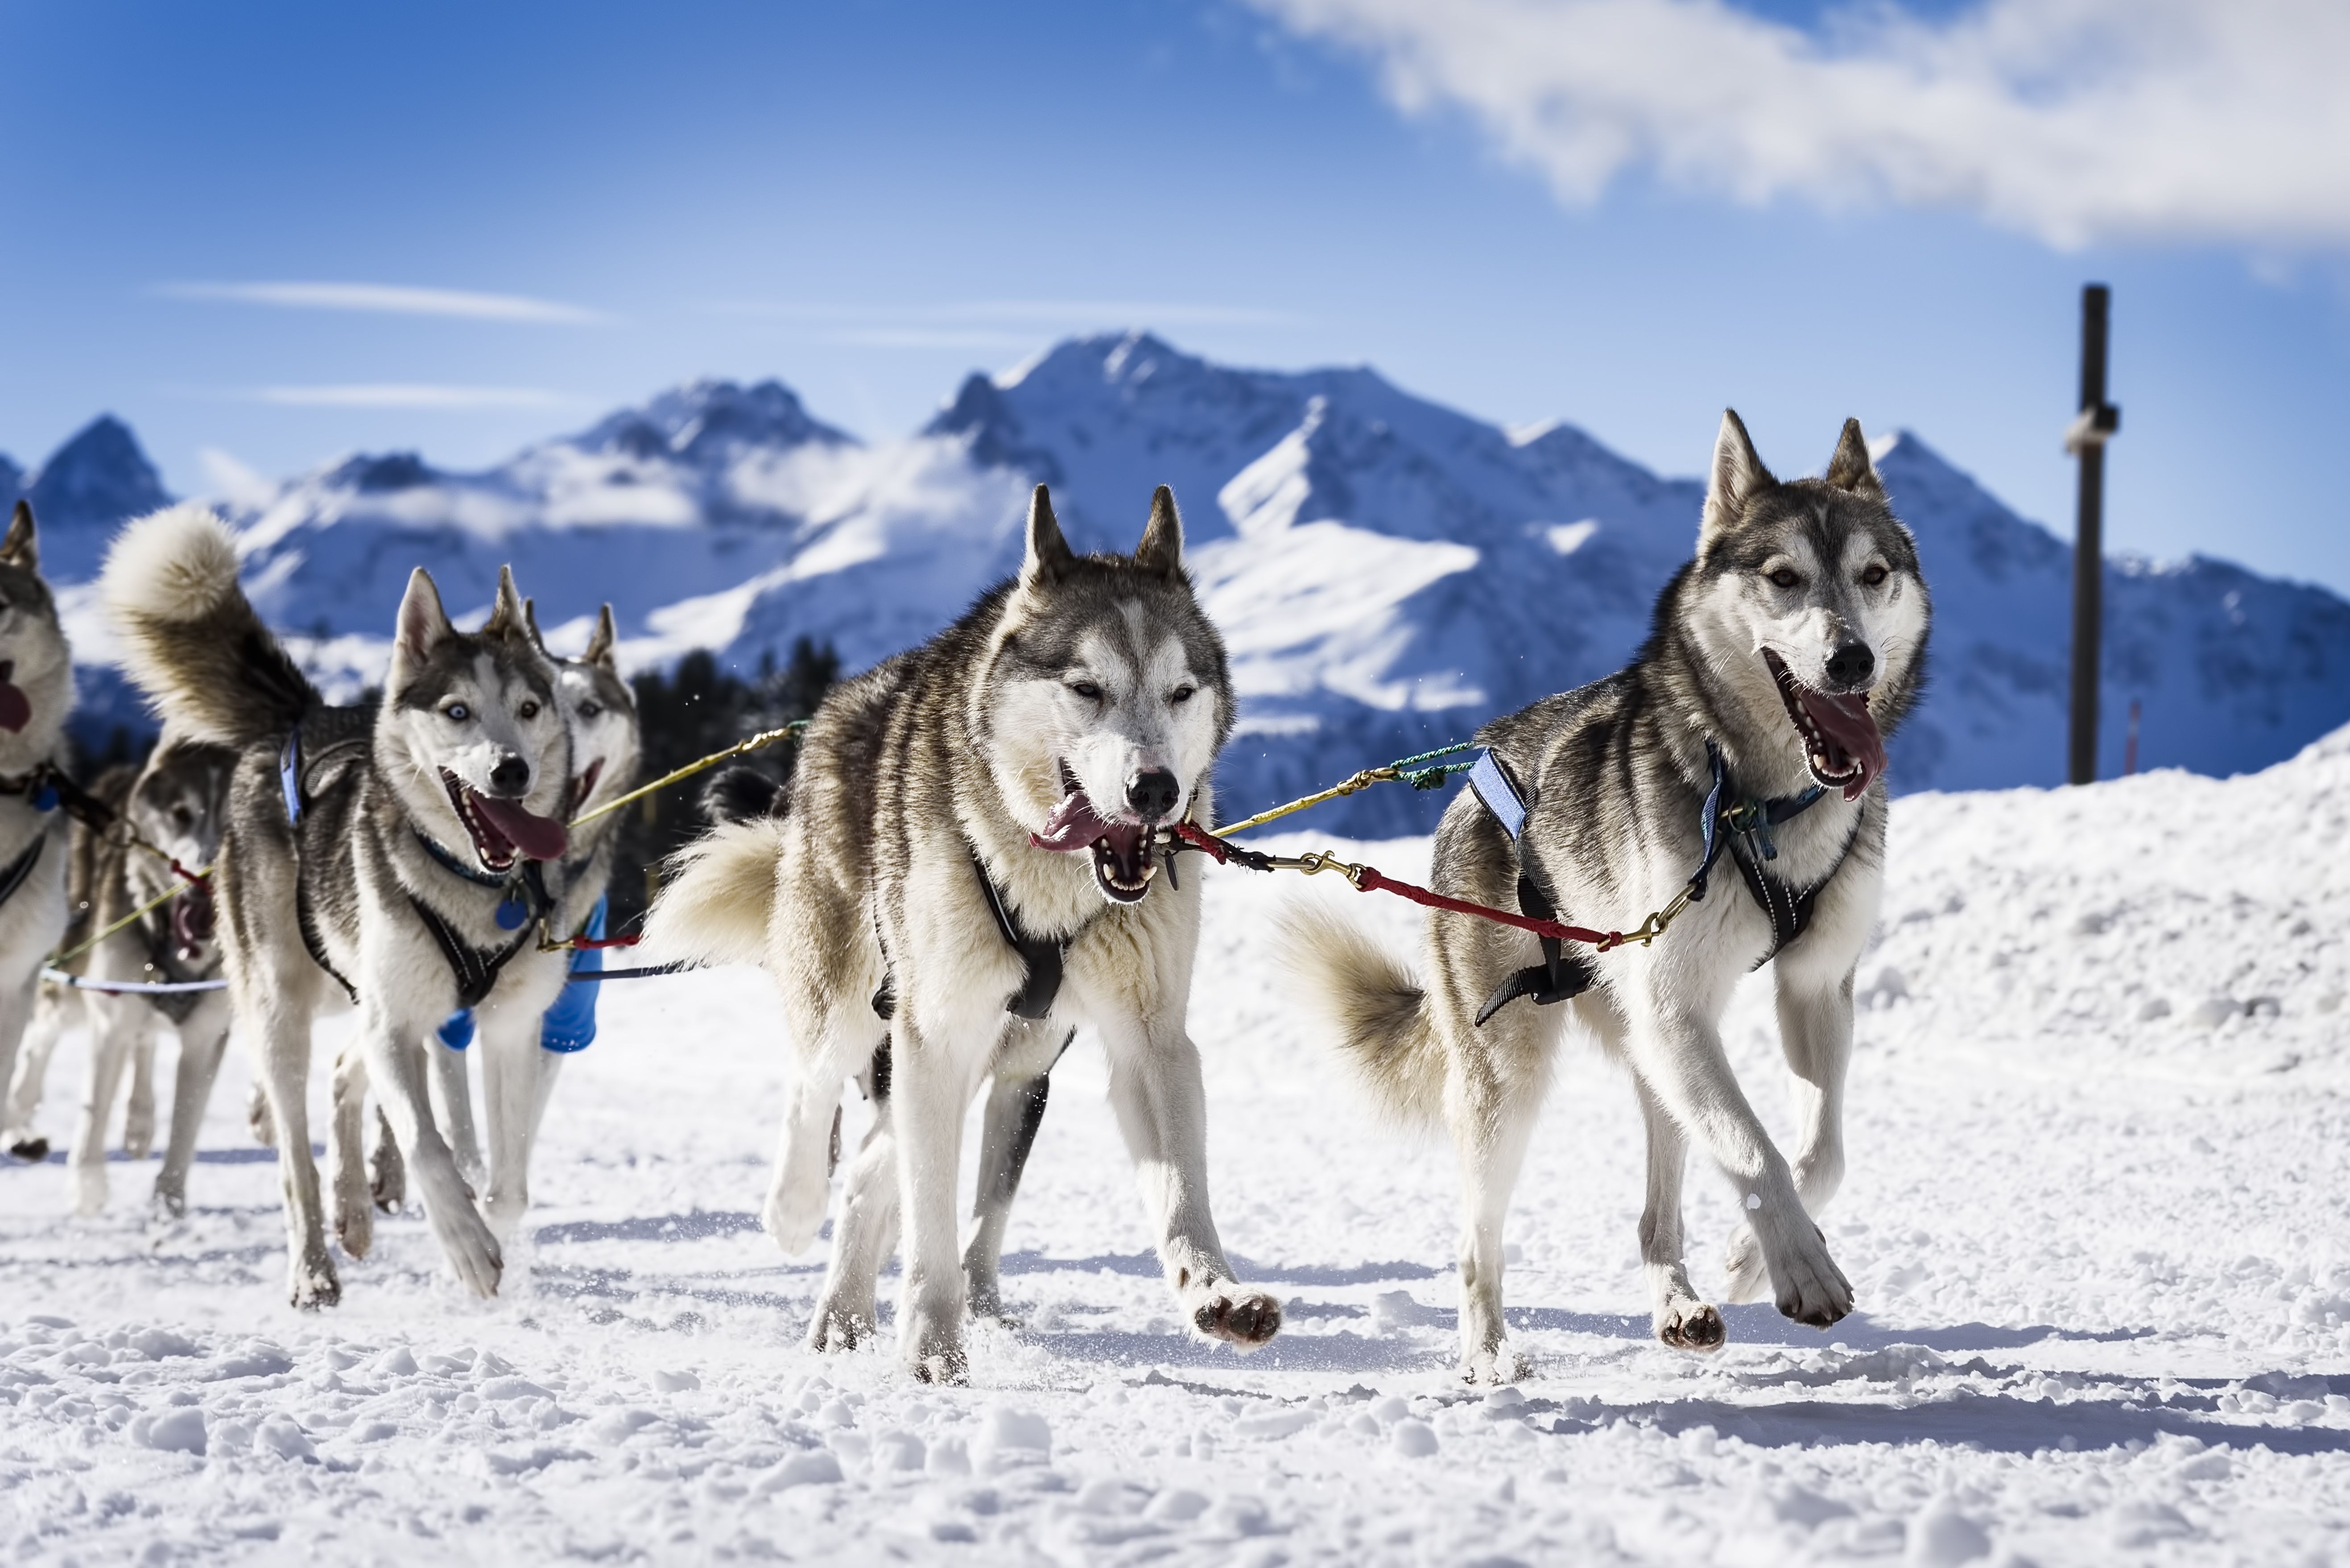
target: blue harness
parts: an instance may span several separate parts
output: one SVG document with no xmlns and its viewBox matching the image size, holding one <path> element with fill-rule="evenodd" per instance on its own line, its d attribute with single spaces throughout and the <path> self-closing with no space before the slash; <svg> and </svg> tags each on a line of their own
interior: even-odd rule
<svg viewBox="0 0 2350 1568">
<path fill-rule="evenodd" d="M 600 986 L 590 983 L 567 983 L 542 1018 L 541 1048 L 566 1054 L 581 1051 L 593 1043 L 597 1035 L 596 1006 Z M 439 1040 L 452 1050 L 467 1050 L 476 1033 L 473 1011 L 463 1008 L 452 1014 L 437 1030 Z M 598 949 L 574 949 L 567 971 L 572 976 L 602 972 L 604 952 Z M 607 930 L 608 897 L 600 897 L 577 935 L 595 940 L 603 938 Z"/>
</svg>

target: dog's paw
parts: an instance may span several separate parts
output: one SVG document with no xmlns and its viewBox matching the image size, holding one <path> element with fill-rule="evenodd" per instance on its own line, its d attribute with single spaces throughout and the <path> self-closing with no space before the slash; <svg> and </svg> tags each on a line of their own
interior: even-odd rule
<svg viewBox="0 0 2350 1568">
<path fill-rule="evenodd" d="M 123 1152 L 126 1158 L 134 1161 L 146 1159 L 151 1151 L 154 1131 L 153 1115 L 151 1111 L 144 1116 L 130 1116 L 126 1122 L 123 1141 Z"/>
<path fill-rule="evenodd" d="M 332 1262 L 322 1253 L 310 1259 L 296 1258 L 289 1268 L 289 1300 L 296 1310 L 311 1311 L 338 1305 L 340 1296 L 339 1280 Z"/>
<path fill-rule="evenodd" d="M 252 1089 L 247 1106 L 247 1120 L 249 1130 L 255 1142 L 264 1147 L 275 1147 L 276 1141 L 274 1116 L 265 1090 L 257 1081 Z"/>
<path fill-rule="evenodd" d="M 486 1299 L 496 1295 L 504 1269 L 503 1252 L 490 1229 L 471 1201 L 438 1204 L 427 1200 L 427 1214 L 443 1253 L 459 1282 L 477 1296 Z"/>
<path fill-rule="evenodd" d="M 1194 1326 L 1204 1337 L 1227 1342 L 1246 1352 L 1269 1342 L 1280 1331 L 1283 1312 L 1277 1299 L 1263 1293 L 1243 1293 L 1234 1287 L 1211 1291 L 1194 1305 L 1191 1316 Z"/>
<path fill-rule="evenodd" d="M 879 1330 L 870 1308 L 861 1309 L 827 1301 L 820 1303 L 806 1337 L 806 1347 L 814 1351 L 844 1353 L 853 1351 L 871 1340 Z"/>
<path fill-rule="evenodd" d="M 29 1163 L 44 1161 L 50 1152 L 50 1144 L 45 1137 L 27 1135 L 8 1145 L 8 1153 L 14 1158 Z"/>
<path fill-rule="evenodd" d="M 934 1303 L 930 1308 L 915 1307 L 908 1311 L 900 1336 L 900 1361 L 905 1370 L 918 1382 L 956 1386 L 969 1383 L 969 1362 L 960 1332 L 960 1303 L 953 1303 L 955 1312 L 945 1311 L 945 1303 Z"/>
<path fill-rule="evenodd" d="M 372 1209 L 364 1199 L 353 1199 L 338 1189 L 336 1196 L 334 1227 L 337 1243 L 347 1256 L 354 1260 L 363 1260 L 372 1248 Z"/>
<path fill-rule="evenodd" d="M 156 1218 L 167 1220 L 177 1220 L 185 1218 L 186 1207 L 184 1178 L 167 1171 L 157 1176 L 151 1200 L 152 1211 Z"/>
<path fill-rule="evenodd" d="M 1770 1279 L 1759 1237 L 1751 1227 L 1742 1225 L 1732 1231 L 1726 1250 L 1725 1262 L 1728 1281 L 1723 1296 L 1731 1303 L 1745 1303 L 1762 1299 Z"/>
<path fill-rule="evenodd" d="M 1797 1323 L 1822 1329 L 1828 1328 L 1853 1311 L 1854 1294 L 1851 1285 L 1828 1253 L 1825 1240 L 1815 1226 L 1805 1225 L 1806 1234 L 1799 1236 L 1773 1272 L 1776 1304 L 1782 1314 Z"/>
<path fill-rule="evenodd" d="M 405 1199 L 405 1167 L 394 1145 L 380 1147 L 370 1176 L 370 1193 L 375 1208 L 387 1214 L 398 1212 Z"/>
<path fill-rule="evenodd" d="M 812 1245 L 823 1222 L 829 1188 L 820 1183 L 803 1188 L 788 1184 L 771 1189 L 761 1214 L 763 1229 L 786 1255 L 797 1256 Z"/>
<path fill-rule="evenodd" d="M 1726 1328 L 1720 1312 L 1711 1304 L 1682 1297 L 1662 1306 L 1653 1314 L 1652 1324 L 1657 1339 L 1667 1347 L 1700 1354 L 1710 1354 L 1719 1350 L 1726 1341 Z"/>
<path fill-rule="evenodd" d="M 1503 1386 L 1524 1378 L 1531 1372 L 1528 1362 L 1506 1343 L 1468 1354 L 1459 1368 L 1461 1381 L 1473 1386 Z"/>
</svg>

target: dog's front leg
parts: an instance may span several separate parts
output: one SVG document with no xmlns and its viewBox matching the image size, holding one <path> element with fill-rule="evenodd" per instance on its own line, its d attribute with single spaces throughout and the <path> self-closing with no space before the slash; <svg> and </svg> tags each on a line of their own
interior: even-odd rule
<svg viewBox="0 0 2350 1568">
<path fill-rule="evenodd" d="M 892 1026 L 891 1114 L 897 1137 L 905 1263 L 899 1313 L 899 1353 L 902 1365 L 921 1381 L 963 1383 L 969 1376 L 962 1333 L 965 1302 L 957 1239 L 957 1193 L 963 1116 L 993 1042 L 993 1032 L 968 1044 L 949 1033 L 929 1035 L 912 1024 L 910 1006 L 901 1005 Z"/>
<path fill-rule="evenodd" d="M 14 985 L 0 983 L 0 1086 L 10 1091 L 6 1131 L 25 1144 L 26 1150 L 20 1158 L 35 1158 L 46 1157 L 46 1144 L 33 1150 L 29 1135 L 33 1113 L 37 1104 L 49 1056 L 66 1023 L 57 1006 L 39 1010 L 44 1016 L 58 1014 L 45 1033 L 34 1012 L 38 990 L 38 963 L 32 972 Z M 36 1036 L 35 1045 L 20 1066 L 17 1052 L 29 1032 Z"/>
<path fill-rule="evenodd" d="M 1147 1210 L 1158 1229 L 1162 1268 L 1188 1320 L 1201 1334 L 1250 1350 L 1272 1339 L 1281 1326 L 1281 1305 L 1272 1294 L 1243 1290 L 1222 1251 L 1209 1205 L 1206 1169 L 1204 1092 L 1197 1047 L 1179 1027 L 1155 1039 L 1139 1028 L 1104 1023 L 1102 1032 L 1110 1070 L 1109 1097 L 1132 1159 Z"/>
<path fill-rule="evenodd" d="M 380 991 L 363 996 L 359 1038 L 364 1049 L 367 1075 L 393 1128 L 408 1168 L 413 1172 L 432 1230 L 458 1281 L 478 1296 L 494 1296 L 504 1267 L 498 1242 L 474 1206 L 473 1196 L 432 1117 L 421 1043 L 440 1020 L 433 1014 L 401 1016 Z M 392 975 L 400 972 L 389 962 L 369 967 Z M 281 1137 L 291 1139 L 279 1105 Z"/>
<path fill-rule="evenodd" d="M 21 1053 L 15 1059 L 13 1078 L 0 1078 L 8 1087 L 5 1115 L 0 1116 L 0 1131 L 8 1140 L 9 1151 L 20 1158 L 36 1159 L 46 1158 L 48 1144 L 34 1131 L 34 1121 L 42 1095 L 49 1063 L 69 1021 L 68 1008 L 78 1013 L 85 1008 L 79 992 L 68 992 L 42 998 L 22 1036 Z M 0 1071 L 7 1068 L 6 1040 L 0 1037 Z"/>
<path fill-rule="evenodd" d="M 83 1096 L 69 1159 L 74 1177 L 77 1214 L 89 1218 L 103 1211 L 107 1199 L 106 1132 L 125 1069 L 138 1046 L 144 1015 L 151 1012 L 142 1000 L 106 997 L 93 1000 L 90 1051 Z"/>
<path fill-rule="evenodd" d="M 1628 967 L 1629 1002 L 1626 1044 L 1634 1070 L 1672 1118 L 1702 1147 L 1732 1184 L 1754 1232 L 1782 1313 L 1792 1319 L 1825 1329 L 1851 1311 L 1852 1291 L 1804 1206 L 1791 1170 L 1756 1116 L 1728 1064 L 1712 1016 L 1663 990 L 1659 967 L 1652 961 Z"/>
<path fill-rule="evenodd" d="M 528 983 L 527 993 L 498 997 L 478 1011 L 485 1109 L 490 1136 L 490 1179 L 485 1208 L 491 1229 L 503 1244 L 511 1237 L 529 1207 L 529 1165 L 537 1130 L 564 1061 L 563 1054 L 546 1050 L 539 1044 L 546 1004 L 539 999 L 550 989 L 536 975 L 516 978 Z M 435 1041 L 425 1049 L 441 1049 Z"/>
<path fill-rule="evenodd" d="M 351 1259 L 364 1258 L 371 1248 L 373 1210 L 371 1190 L 365 1162 L 365 1116 L 369 1081 L 366 1053 L 359 1039 L 353 1037 L 336 1056 L 330 1075 L 328 1182 L 332 1198 L 334 1229 L 338 1244 Z"/>
<path fill-rule="evenodd" d="M 1805 1210 L 1816 1218 L 1835 1195 L 1844 1176 L 1843 1103 L 1854 1032 L 1853 968 L 1822 973 L 1817 965 L 1805 966 L 1791 952 L 1775 962 L 1776 1001 L 1783 1053 L 1791 1073 L 1791 1099 L 1798 1127 L 1797 1151 L 1791 1169 Z M 1752 1300 L 1761 1293 L 1766 1272 L 1758 1241 L 1752 1231 L 1742 1228 L 1731 1233 L 1727 1254 L 1731 1301 Z"/>
<path fill-rule="evenodd" d="M 312 1007 L 305 1004 L 311 987 L 288 980 L 282 972 L 244 977 L 237 984 L 235 1015 L 257 1024 L 258 1085 L 276 1146 L 289 1251 L 289 1298 L 296 1308 L 332 1306 L 339 1301 L 339 1280 L 327 1248 L 318 1174 L 311 1153 L 307 1090 L 311 1046 Z"/>
<path fill-rule="evenodd" d="M 185 1188 L 203 1116 L 225 1053 L 230 1020 L 225 1002 L 217 996 L 205 998 L 179 1026 L 180 1046 L 171 1123 L 163 1160 L 153 1188 L 153 1203 L 159 1212 L 174 1220 L 185 1214 Z"/>
<path fill-rule="evenodd" d="M 135 1032 L 130 1059 L 130 1085 L 126 1106 L 122 1145 L 125 1157 L 133 1160 L 144 1159 L 151 1150 L 156 1121 L 154 1084 L 155 1033 L 151 1026 Z"/>
<path fill-rule="evenodd" d="M 427 1035 L 424 1047 L 428 1058 L 436 1120 L 466 1183 L 479 1192 L 487 1186 L 487 1173 L 477 1132 L 468 1075 L 468 1052 L 449 1047 L 435 1033 Z"/>
</svg>

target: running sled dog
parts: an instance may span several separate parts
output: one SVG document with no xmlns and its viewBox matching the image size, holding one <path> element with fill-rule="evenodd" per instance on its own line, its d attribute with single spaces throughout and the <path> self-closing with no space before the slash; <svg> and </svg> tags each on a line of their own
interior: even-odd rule
<svg viewBox="0 0 2350 1568">
<path fill-rule="evenodd" d="M 67 942 L 85 943 L 127 919 L 130 922 L 59 967 L 91 981 L 150 985 L 197 985 L 216 978 L 222 961 L 210 882 L 182 882 L 172 863 L 196 869 L 212 864 L 219 844 L 234 755 L 224 748 L 165 735 L 140 766 L 120 765 L 93 781 L 90 796 L 161 855 L 132 844 L 122 833 L 76 818 L 69 834 Z M 77 1022 L 88 1023 L 92 1045 L 69 1158 L 79 1214 L 101 1212 L 107 1198 L 106 1135 L 127 1067 L 131 1079 L 121 1144 L 132 1159 L 145 1158 L 155 1134 L 153 1069 L 158 1026 L 170 1025 L 181 1042 L 171 1125 L 152 1197 L 157 1212 L 174 1219 L 185 1211 L 186 1183 L 200 1127 L 227 1044 L 231 1019 L 226 994 L 219 990 L 115 993 L 51 985 L 44 989 L 25 1044 L 7 1112 L 20 1158 L 45 1156 L 47 1142 L 30 1132 L 48 1063 L 59 1037 Z M 154 909 L 147 906 L 176 889 L 178 894 Z"/>
<path fill-rule="evenodd" d="M 542 1098 L 541 1019 L 565 980 L 563 955 L 537 951 L 540 923 L 560 908 L 567 834 L 559 819 L 573 784 L 569 733 L 556 698 L 556 675 L 532 632 L 508 573 L 481 631 L 457 631 L 425 572 L 413 573 L 399 609 L 384 699 L 375 710 L 329 708 L 261 623 L 241 589 L 228 529 L 202 507 L 179 506 L 132 523 L 112 545 L 100 587 L 124 639 L 128 671 L 174 732 L 234 749 L 237 758 L 214 877 L 232 1014 L 255 1050 L 277 1140 L 289 1245 L 289 1294 L 297 1307 L 332 1304 L 340 1286 L 327 1244 L 306 1097 L 314 1017 L 348 1000 L 359 1010 L 359 1046 L 442 1251 L 461 1282 L 484 1297 L 497 1291 L 504 1241 L 526 1208 L 525 1163 L 502 1161 L 480 1210 L 431 1113 L 425 1043 L 453 1011 L 473 1007 L 480 1024 L 493 1144 L 525 1148 Z M 367 1240 L 344 1236 L 354 1255 Z"/>
<path fill-rule="evenodd" d="M 1877 911 L 1886 828 L 1885 742 L 1918 691 L 1930 612 L 1911 536 L 1892 513 L 1856 421 L 1847 421 L 1823 480 L 1775 481 L 1733 411 L 1721 422 L 1694 558 L 1662 590 L 1648 642 L 1626 670 L 1491 722 L 1477 734 L 1490 759 L 1445 813 L 1433 846 L 1435 888 L 1454 897 L 1607 929 L 1664 906 L 1685 888 L 1699 896 L 1653 946 L 1571 952 L 1501 924 L 1443 912 L 1429 920 L 1424 981 L 1347 924 L 1312 911 L 1300 919 L 1292 956 L 1327 1004 L 1347 1052 L 1394 1111 L 1450 1127 L 1462 1175 L 1461 1369 L 1475 1383 L 1519 1375 L 1503 1319 L 1503 1220 L 1570 1014 L 1630 1069 L 1648 1133 L 1647 1199 L 1638 1235 L 1659 1340 L 1695 1352 L 1724 1343 L 1722 1316 L 1693 1290 L 1683 1262 L 1680 1192 L 1686 1144 L 1692 1139 L 1729 1179 L 1746 1213 L 1727 1253 L 1731 1300 L 1751 1299 L 1768 1284 L 1786 1317 L 1825 1328 L 1850 1312 L 1854 1296 L 1812 1217 L 1833 1197 L 1844 1172 L 1841 1102 L 1853 1031 L 1853 971 Z M 1727 1064 L 1717 1025 L 1739 977 L 1772 959 L 1783 1054 L 1791 1070 L 1800 1142 L 1792 1163 L 1773 1146 Z"/>
<path fill-rule="evenodd" d="M 903 1222 L 906 1262 L 898 1324 L 899 1359 L 919 1378 L 960 1382 L 967 1374 L 962 1326 L 967 1304 L 993 1308 L 1003 1218 L 1043 1104 L 1043 1076 L 1082 1022 L 1097 1030 L 1108 1054 L 1112 1102 L 1136 1167 L 1166 1276 L 1187 1319 L 1204 1335 L 1253 1347 L 1278 1331 L 1279 1303 L 1239 1284 L 1217 1239 L 1206 1190 L 1204 1106 L 1198 1053 L 1184 1026 L 1200 912 L 1197 879 L 1177 886 L 1155 858 L 1155 829 L 1208 809 L 1209 773 L 1235 714 L 1225 651 L 1183 571 L 1180 524 L 1170 492 L 1161 486 L 1132 556 L 1074 556 L 1039 485 L 1017 578 L 990 589 L 955 626 L 828 694 L 806 733 L 793 781 L 764 815 L 718 828 L 684 852 L 649 919 L 647 944 L 660 959 L 763 962 L 780 988 L 795 1054 L 765 1227 L 788 1252 L 809 1245 L 826 1211 L 830 1138 L 845 1081 L 858 1075 L 878 1103 L 874 1129 L 850 1165 L 811 1345 L 844 1350 L 874 1333 L 876 1275 Z M 983 1085 L 992 1084 L 978 1222 L 966 1256 L 957 1258 L 956 1186 L 963 1114 Z"/>
<path fill-rule="evenodd" d="M 70 656 L 49 588 L 40 575 L 34 519 L 30 507 L 19 499 L 0 543 L 0 1086 L 13 1082 L 20 1045 L 35 1007 L 39 971 L 64 937 L 68 916 L 65 894 L 68 848 L 66 814 L 56 806 L 64 742 L 63 727 L 73 702 Z"/>
</svg>

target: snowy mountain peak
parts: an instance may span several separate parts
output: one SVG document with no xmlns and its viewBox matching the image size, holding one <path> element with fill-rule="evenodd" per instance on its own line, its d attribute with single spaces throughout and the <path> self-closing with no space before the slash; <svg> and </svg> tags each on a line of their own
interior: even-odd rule
<svg viewBox="0 0 2350 1568">
<path fill-rule="evenodd" d="M 324 482 L 366 494 L 387 494 L 431 483 L 439 477 L 416 452 L 400 452 L 379 455 L 358 454 L 328 470 Z"/>
<path fill-rule="evenodd" d="M 856 439 L 809 416 L 796 393 L 774 378 L 746 387 L 730 380 L 702 378 L 658 395 L 642 408 L 619 410 L 570 441 L 582 450 L 617 453 L 641 460 L 665 456 L 697 464 L 721 463 L 748 447 L 785 449 L 813 442 L 827 445 L 856 445 Z"/>
<path fill-rule="evenodd" d="M 169 504 L 172 498 L 129 427 L 112 415 L 100 415 L 59 447 L 25 483 L 25 493 L 33 506 L 41 533 L 44 569 L 54 581 L 77 581 L 94 574 L 115 527 L 125 520 Z"/>
</svg>

